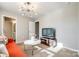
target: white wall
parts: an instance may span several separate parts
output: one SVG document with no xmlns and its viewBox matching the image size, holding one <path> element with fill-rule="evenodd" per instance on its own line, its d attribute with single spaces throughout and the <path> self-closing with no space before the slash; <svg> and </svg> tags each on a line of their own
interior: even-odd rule
<svg viewBox="0 0 79 59">
<path fill-rule="evenodd" d="M 78 45 L 77 43 L 78 48 L 76 49 L 79 49 L 79 3 L 78 6 L 78 11 L 77 9 L 78 13 L 78 26 L 77 24 L 78 30 L 78 42 L 77 40 Z"/>
<path fill-rule="evenodd" d="M 0 11 L 0 29 L 2 30 L 2 24 L 1 23 L 2 23 L 1 19 L 2 21 L 2 16 L 5 15 L 5 16 L 9 16 L 16 19 L 16 37 L 17 35 L 16 40 L 17 43 L 22 42 L 27 39 L 28 39 L 28 25 L 29 19 L 25 17 L 23 17 L 17 14 L 15 14 L 11 12 L 11 13 L 8 11 Z M 1 30 L 0 32 L 2 32 Z"/>
<path fill-rule="evenodd" d="M 64 12 L 63 17 L 62 24 L 63 32 L 62 30 L 63 34 L 63 37 L 62 37 L 64 45 L 65 46 L 70 48 L 78 50 L 77 49 L 77 42 L 78 38 L 77 37 L 78 33 L 77 35 L 78 30 L 77 27 L 78 23 L 77 14 L 77 9 L 76 5 L 72 5 L 74 6 L 71 6 L 63 10 L 63 14 Z"/>
<path fill-rule="evenodd" d="M 76 49 L 78 50 L 79 48 L 77 48 L 78 44 L 77 46 L 77 41 L 78 41 L 77 37 L 78 33 L 77 35 L 78 30 L 77 27 L 78 22 L 77 17 L 77 9 L 76 5 L 71 5 L 63 8 L 59 8 L 61 9 L 55 10 L 55 11 L 48 14 L 42 18 L 41 17 L 39 21 L 40 25 L 39 23 L 40 29 L 40 37 L 41 35 L 41 31 L 42 33 L 41 29 L 44 28 L 48 27 L 52 27 L 56 29 L 56 35 L 58 42 L 64 43 L 63 44 L 64 46 L 69 48 Z"/>
<path fill-rule="evenodd" d="M 1 33 L 1 16 L 0 17 L 0 35 Z M 1 11 L 0 10 L 0 15 L 1 15 Z"/>
<path fill-rule="evenodd" d="M 22 17 L 16 17 L 18 18 L 17 21 L 17 42 L 24 42 L 25 39 L 26 41 L 29 37 L 29 19 Z"/>
</svg>

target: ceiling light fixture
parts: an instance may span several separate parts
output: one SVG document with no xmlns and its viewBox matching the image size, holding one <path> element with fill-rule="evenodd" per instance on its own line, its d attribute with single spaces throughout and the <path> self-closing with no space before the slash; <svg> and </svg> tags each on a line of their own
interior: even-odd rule
<svg viewBox="0 0 79 59">
<path fill-rule="evenodd" d="M 30 2 L 26 2 L 22 3 L 19 7 L 19 9 L 22 13 L 23 15 L 23 13 L 25 14 L 29 13 L 27 14 L 36 15 L 37 15 L 37 12 L 35 11 L 37 7 L 36 6 L 36 5 Z"/>
</svg>

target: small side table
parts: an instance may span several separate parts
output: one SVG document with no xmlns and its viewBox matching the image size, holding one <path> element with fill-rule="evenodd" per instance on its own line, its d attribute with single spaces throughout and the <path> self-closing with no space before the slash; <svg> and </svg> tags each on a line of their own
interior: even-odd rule
<svg viewBox="0 0 79 59">
<path fill-rule="evenodd" d="M 31 45 L 32 47 L 32 55 L 34 55 L 34 46 L 38 44 L 40 44 L 41 41 L 39 40 L 34 40 L 36 41 L 32 40 L 26 40 L 24 43 L 24 51 L 25 49 L 25 45 Z"/>
</svg>

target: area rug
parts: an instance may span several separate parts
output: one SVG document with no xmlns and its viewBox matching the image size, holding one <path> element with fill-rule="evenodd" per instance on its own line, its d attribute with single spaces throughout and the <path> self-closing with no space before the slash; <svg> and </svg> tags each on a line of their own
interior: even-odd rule
<svg viewBox="0 0 79 59">
<path fill-rule="evenodd" d="M 53 46 L 49 46 L 51 47 L 41 44 L 34 46 L 34 48 L 33 52 L 34 52 L 32 56 L 32 49 L 26 49 L 28 48 L 27 45 L 25 51 L 22 44 L 22 46 L 20 45 L 25 52 L 25 53 L 29 55 L 29 57 L 79 57 L 78 52 L 74 51 L 64 48 L 63 47 L 58 45 L 58 46 L 54 48 Z M 31 46 L 28 47 L 33 48 Z"/>
</svg>

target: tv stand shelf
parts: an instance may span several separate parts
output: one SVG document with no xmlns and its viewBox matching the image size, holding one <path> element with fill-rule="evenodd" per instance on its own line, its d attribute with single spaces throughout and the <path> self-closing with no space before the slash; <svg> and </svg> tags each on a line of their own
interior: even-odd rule
<svg viewBox="0 0 79 59">
<path fill-rule="evenodd" d="M 56 44 L 55 43 L 55 47 L 57 45 L 57 41 L 55 37 L 42 37 L 41 40 L 41 44 L 45 44 L 45 45 L 49 46 L 53 45 L 54 40 Z"/>
</svg>

